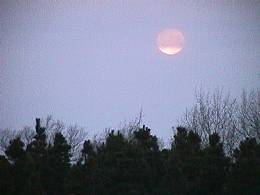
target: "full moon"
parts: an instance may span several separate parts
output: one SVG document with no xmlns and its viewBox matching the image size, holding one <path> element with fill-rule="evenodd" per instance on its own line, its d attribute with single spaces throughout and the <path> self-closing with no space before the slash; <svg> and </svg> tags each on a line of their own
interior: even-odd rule
<svg viewBox="0 0 260 195">
<path fill-rule="evenodd" d="M 178 53 L 183 49 L 184 43 L 184 38 L 183 34 L 179 31 L 175 29 L 167 29 L 160 32 L 159 33 L 156 41 L 158 49 L 163 53 L 169 55 L 174 55 Z"/>
</svg>

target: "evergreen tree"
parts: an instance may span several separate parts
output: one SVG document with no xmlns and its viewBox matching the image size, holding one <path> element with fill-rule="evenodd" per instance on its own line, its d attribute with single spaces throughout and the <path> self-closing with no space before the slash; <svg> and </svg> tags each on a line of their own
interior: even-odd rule
<svg viewBox="0 0 260 195">
<path fill-rule="evenodd" d="M 88 175 L 88 174 L 84 166 L 81 165 L 83 164 L 77 163 L 73 165 L 72 165 L 69 172 L 67 184 L 66 182 L 66 191 L 67 191 L 69 195 L 82 195 L 91 194 L 90 191 L 90 186 L 87 179 Z"/>
<path fill-rule="evenodd" d="M 0 155 L 0 194 L 3 195 L 11 195 L 15 193 L 14 188 L 14 175 L 12 175 L 11 165 L 7 159 L 6 160 L 5 156 Z"/>
<path fill-rule="evenodd" d="M 245 194 L 252 195 L 259 194 L 260 192 L 260 144 L 257 143 L 255 138 L 247 138 L 247 139 L 241 142 L 239 148 L 234 151 L 234 154 L 235 162 L 233 165 L 231 170 L 231 174 L 229 178 L 229 193 L 236 194 Z"/>
<path fill-rule="evenodd" d="M 7 195 L 81 195 L 90 194 L 94 195 L 111 194 L 115 195 L 124 194 L 128 195 L 139 194 L 163 195 L 182 194 L 192 195 L 207 194 L 245 194 L 254 195 L 260 193 L 260 145 L 255 138 L 248 138 L 241 142 L 238 148 L 234 151 L 232 160 L 225 154 L 220 137 L 217 133 L 210 134 L 208 145 L 201 147 L 201 138 L 198 134 L 184 128 L 178 127 L 170 149 L 159 149 L 157 136 L 151 134 L 151 130 L 144 126 L 133 131 L 129 137 L 125 137 L 120 131 L 110 131 L 102 142 L 88 140 L 84 142 L 79 160 L 75 164 L 70 161 L 70 146 L 61 132 L 55 133 L 53 142 L 47 144 L 45 129 L 40 126 L 40 120 L 36 119 L 36 135 L 26 148 L 20 137 L 13 138 L 5 151 L 5 156 L 0 156 L 0 194 Z"/>
<path fill-rule="evenodd" d="M 11 164 L 8 164 L 6 160 L 2 158 L 2 163 L 4 163 L 3 165 L 7 166 L 6 168 L 10 170 L 9 175 L 10 173 L 11 178 L 9 180 L 13 179 L 13 189 L 10 189 L 10 193 L 12 192 L 17 195 L 22 194 L 20 195 L 26 194 L 30 194 L 30 179 L 29 181 L 30 176 L 30 172 L 28 164 L 29 161 L 28 161 L 25 150 L 24 149 L 24 144 L 19 137 L 16 138 L 10 141 L 10 145 L 7 148 L 5 152 L 6 155 Z"/>
<path fill-rule="evenodd" d="M 136 160 L 135 161 L 139 163 L 136 166 L 136 170 L 138 174 L 137 176 L 140 181 L 138 182 L 143 186 L 140 186 L 142 190 L 141 193 L 144 194 L 151 194 L 155 192 L 157 190 L 159 181 L 161 180 L 161 175 L 162 171 L 161 166 L 162 165 L 161 158 L 159 150 L 158 140 L 156 136 L 152 135 L 151 136 L 151 131 L 152 130 L 147 127 L 143 126 L 143 128 L 139 128 L 138 130 L 133 132 L 134 138 L 134 144 L 133 146 L 136 154 L 135 156 Z"/>
<path fill-rule="evenodd" d="M 47 157 L 47 142 L 46 137 L 45 128 L 40 126 L 40 119 L 37 118 L 36 121 L 36 127 L 35 125 L 36 134 L 34 137 L 33 141 L 29 144 L 28 145 L 26 150 L 29 156 L 31 157 L 32 161 L 32 165 L 31 169 L 33 170 L 32 173 L 32 178 L 31 190 L 33 194 L 37 195 L 41 195 L 46 194 L 46 191 L 49 178 L 48 179 L 49 173 Z"/>
<path fill-rule="evenodd" d="M 69 179 L 67 185 L 67 191 L 71 194 L 79 195 L 92 194 L 96 194 L 96 183 L 94 175 L 96 171 L 95 162 L 96 162 L 94 149 L 92 144 L 90 140 L 86 140 L 83 145 L 83 147 L 81 151 L 81 157 L 76 164 L 72 165 L 69 174 Z"/>
<path fill-rule="evenodd" d="M 50 145 L 48 149 L 48 164 L 49 174 L 48 187 L 47 185 L 48 191 L 47 189 L 49 195 L 65 194 L 65 184 L 68 174 L 70 166 L 70 146 L 68 145 L 66 140 L 60 132 L 55 134 L 53 145 Z"/>
<path fill-rule="evenodd" d="M 204 167 L 205 165 L 204 171 L 203 178 L 202 176 L 203 181 L 204 193 L 207 194 L 223 194 L 224 192 L 224 186 L 227 180 L 227 175 L 229 168 L 229 158 L 226 157 L 223 148 L 223 143 L 220 142 L 220 138 L 218 134 L 217 133 L 213 133 L 213 134 L 209 136 L 209 146 L 204 149 L 204 162 L 205 160 Z"/>
<path fill-rule="evenodd" d="M 172 145 L 171 153 L 168 164 L 168 173 L 169 182 L 167 185 L 170 189 L 171 193 L 178 194 L 201 194 L 202 188 L 203 188 L 202 183 L 203 162 L 203 158 L 202 153 L 200 146 L 201 140 L 199 136 L 195 133 L 191 131 L 188 132 L 185 128 L 179 127 L 177 129 L 177 133 L 174 137 L 174 141 Z"/>
<path fill-rule="evenodd" d="M 105 143 L 98 147 L 95 170 L 94 175 L 93 174 L 96 184 L 99 193 L 96 194 L 102 193 L 115 194 L 126 193 L 129 189 L 129 185 L 131 178 L 127 169 L 128 158 L 127 155 L 128 145 L 127 141 L 122 134 L 118 130 L 115 134 L 113 129 L 107 136 Z"/>
</svg>

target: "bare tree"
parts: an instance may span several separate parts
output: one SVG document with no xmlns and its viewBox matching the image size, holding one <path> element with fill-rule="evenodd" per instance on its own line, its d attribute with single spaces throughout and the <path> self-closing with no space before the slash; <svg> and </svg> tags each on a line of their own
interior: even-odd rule
<svg viewBox="0 0 260 195">
<path fill-rule="evenodd" d="M 62 121 L 55 119 L 50 115 L 49 115 L 45 118 L 41 119 L 42 126 L 45 127 L 46 130 L 45 131 L 46 134 L 48 139 L 48 143 L 49 141 L 50 145 L 53 141 L 55 134 L 59 132 L 62 133 L 66 129 L 65 125 Z"/>
<path fill-rule="evenodd" d="M 100 147 L 106 142 L 106 138 L 113 132 L 120 132 L 124 137 L 127 141 L 131 142 L 133 139 L 134 134 L 133 133 L 134 131 L 139 129 L 141 125 L 143 118 L 143 114 L 142 109 L 137 116 L 133 119 L 129 121 L 125 121 L 122 123 L 117 127 L 116 126 L 116 130 L 113 128 L 105 128 L 104 131 L 99 134 L 95 134 L 92 139 L 93 147 L 94 145 L 94 150 L 98 150 L 96 149 Z"/>
<path fill-rule="evenodd" d="M 0 154 L 2 153 L 3 155 L 4 153 L 10 142 L 10 141 L 16 137 L 16 131 L 12 130 L 7 128 L 8 129 L 1 129 L 0 132 Z"/>
<path fill-rule="evenodd" d="M 50 115 L 49 114 L 46 118 L 46 119 L 41 120 L 43 121 L 43 125 L 46 129 L 46 133 L 48 138 L 48 142 L 51 144 L 52 144 L 55 134 L 59 132 L 63 134 L 63 135 L 66 139 L 68 143 L 71 147 L 72 161 L 73 161 L 79 158 L 81 148 L 84 141 L 87 137 L 87 132 L 82 128 L 76 125 L 66 126 L 62 121 L 55 119 Z"/>
<path fill-rule="evenodd" d="M 141 124 L 143 121 L 143 113 L 142 109 L 141 109 L 138 115 L 132 120 L 128 122 L 122 123 L 124 124 L 119 127 L 120 132 L 126 137 L 124 138 L 131 139 L 133 135 L 133 133 L 134 131 L 139 129 L 141 125 Z"/>
<path fill-rule="evenodd" d="M 259 142 L 260 138 L 260 91 L 258 90 L 252 90 L 248 92 L 244 90 L 241 97 L 241 102 L 239 106 L 238 112 L 239 132 L 242 137 L 255 137 Z"/>
<path fill-rule="evenodd" d="M 29 143 L 31 143 L 35 135 L 36 135 L 35 130 L 34 130 L 30 127 L 29 126 L 25 126 L 22 130 L 16 132 L 16 136 L 19 136 L 24 143 L 26 147 Z"/>
<path fill-rule="evenodd" d="M 87 133 L 83 128 L 79 127 L 76 125 L 72 126 L 69 126 L 66 130 L 62 132 L 66 139 L 68 143 L 71 147 L 72 159 L 72 161 L 76 161 L 79 158 L 81 149 L 83 144 L 87 137 Z"/>
<path fill-rule="evenodd" d="M 204 144 L 207 144 L 209 135 L 215 132 L 219 134 L 221 137 L 227 150 L 229 150 L 235 146 L 236 142 L 235 137 L 236 139 L 236 131 L 237 127 L 236 120 L 236 113 L 237 101 L 235 98 L 231 98 L 229 94 L 225 96 L 223 94 L 223 90 L 216 89 L 213 93 L 205 93 L 201 90 L 195 92 L 195 103 L 191 109 L 187 109 L 183 116 L 178 122 L 181 126 L 185 126 L 190 130 L 197 132 L 201 137 Z"/>
<path fill-rule="evenodd" d="M 257 91 L 253 90 L 249 93 L 245 91 L 242 94 L 241 99 L 231 98 L 229 94 L 224 95 L 222 90 L 217 89 L 212 93 L 203 93 L 203 90 L 196 91 L 195 96 L 196 100 L 194 105 L 190 109 L 186 109 L 186 111 L 180 120 L 178 121 L 179 125 L 187 127 L 190 130 L 197 132 L 202 138 L 203 143 L 207 145 L 209 135 L 215 132 L 219 134 L 224 144 L 225 150 L 228 152 L 235 148 L 241 140 L 247 137 L 254 137 L 260 139 L 260 94 L 258 90 Z"/>
<path fill-rule="evenodd" d="M 1 153 L 5 153 L 4 152 L 9 145 L 11 140 L 15 139 L 16 137 L 20 137 L 20 139 L 24 142 L 25 146 L 26 147 L 33 139 L 35 135 L 35 132 L 31 127 L 27 126 L 22 129 L 17 131 L 18 130 L 4 129 L 0 130 L 0 149 Z"/>
</svg>

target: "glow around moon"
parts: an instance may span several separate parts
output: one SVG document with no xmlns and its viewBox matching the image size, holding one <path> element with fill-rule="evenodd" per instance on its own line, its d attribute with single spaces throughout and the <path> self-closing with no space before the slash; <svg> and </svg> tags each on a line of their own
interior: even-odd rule
<svg viewBox="0 0 260 195">
<path fill-rule="evenodd" d="M 156 41 L 158 49 L 163 53 L 169 55 L 173 55 L 178 53 L 183 49 L 184 43 L 184 37 L 182 33 L 175 29 L 167 29 L 160 32 L 159 33 Z"/>
</svg>

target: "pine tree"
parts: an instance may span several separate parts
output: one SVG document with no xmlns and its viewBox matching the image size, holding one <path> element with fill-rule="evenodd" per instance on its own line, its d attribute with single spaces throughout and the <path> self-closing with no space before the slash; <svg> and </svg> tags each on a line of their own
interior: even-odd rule
<svg viewBox="0 0 260 195">
<path fill-rule="evenodd" d="M 47 157 L 47 142 L 46 137 L 45 128 L 40 126 L 40 119 L 37 118 L 36 121 L 36 127 L 35 125 L 36 134 L 34 137 L 33 141 L 28 145 L 26 150 L 28 154 L 32 160 L 32 165 L 31 170 L 32 168 L 31 185 L 31 190 L 33 194 L 37 195 L 41 195 L 46 194 L 47 185 L 48 181 L 48 177 L 49 173 Z"/>
<path fill-rule="evenodd" d="M 13 189 L 10 191 L 16 194 L 30 194 L 30 179 L 29 181 L 30 173 L 26 152 L 24 149 L 24 144 L 19 137 L 16 138 L 10 141 L 10 145 L 6 149 L 5 153 L 8 159 L 11 163 L 9 167 L 8 163 L 4 160 L 3 161 L 9 170 L 11 174 L 11 178 L 9 179 L 13 178 Z"/>
<path fill-rule="evenodd" d="M 70 165 L 70 145 L 68 145 L 66 140 L 63 135 L 60 132 L 55 134 L 53 145 L 50 145 L 48 149 L 48 164 L 49 174 L 48 187 L 47 185 L 48 190 L 48 194 L 52 195 L 61 194 L 65 194 L 66 189 L 65 184 L 68 178 L 68 176 Z"/>
<path fill-rule="evenodd" d="M 195 133 L 191 131 L 187 131 L 185 128 L 179 127 L 177 129 L 177 133 L 174 137 L 174 140 L 172 144 L 171 154 L 169 160 L 167 168 L 168 169 L 168 173 L 169 183 L 166 185 L 173 188 L 170 188 L 171 193 L 184 194 L 201 194 L 202 184 L 201 178 L 203 167 L 203 160 L 201 148 L 200 144 L 201 140 L 199 136 Z"/>
<path fill-rule="evenodd" d="M 5 157 L 5 156 L 0 155 L 0 194 L 3 195 L 11 195 L 15 193 L 14 188 L 14 178 L 12 174 L 12 167 L 8 160 Z"/>
<path fill-rule="evenodd" d="M 233 165 L 231 170 L 231 174 L 229 178 L 229 193 L 236 194 L 246 194 L 250 195 L 259 194 L 260 192 L 260 144 L 257 143 L 255 138 L 247 138 L 247 139 L 241 142 L 239 148 L 234 151 L 234 156 L 235 162 Z"/>
<path fill-rule="evenodd" d="M 79 195 L 92 194 L 96 194 L 96 185 L 94 175 L 96 171 L 95 162 L 95 154 L 93 146 L 90 140 L 86 140 L 83 145 L 83 147 L 81 151 L 81 157 L 76 164 L 72 165 L 69 174 L 69 179 L 67 185 L 67 191 L 72 194 Z"/>
<path fill-rule="evenodd" d="M 205 166 L 202 179 L 203 179 L 203 186 L 204 190 L 203 193 L 208 194 L 223 194 L 224 192 L 225 186 L 224 186 L 227 180 L 227 172 L 228 174 L 230 160 L 225 155 L 223 147 L 223 143 L 220 142 L 220 138 L 218 134 L 217 133 L 213 133 L 213 134 L 209 136 L 209 145 L 204 150 L 204 166 Z"/>
</svg>

